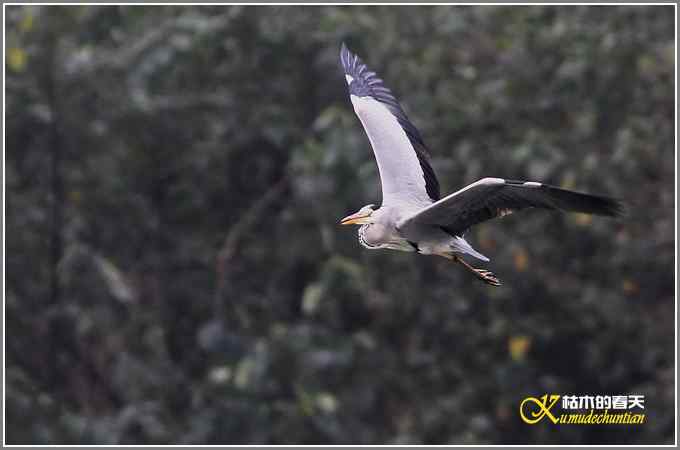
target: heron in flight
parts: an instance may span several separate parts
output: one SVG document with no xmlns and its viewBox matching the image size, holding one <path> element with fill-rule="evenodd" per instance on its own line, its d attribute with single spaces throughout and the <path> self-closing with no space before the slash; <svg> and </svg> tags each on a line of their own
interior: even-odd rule
<svg viewBox="0 0 680 450">
<path fill-rule="evenodd" d="M 356 224 L 361 226 L 358 231 L 359 243 L 367 249 L 389 249 L 441 256 L 459 263 L 486 283 L 496 286 L 502 284 L 491 271 L 473 267 L 460 256 L 468 255 L 488 263 L 488 258 L 474 249 L 464 238 L 466 231 L 473 225 L 531 207 L 553 210 L 570 211 L 616 217 L 622 213 L 622 204 L 610 198 L 572 191 L 533 181 L 518 181 L 499 178 L 484 178 L 440 199 L 439 184 L 429 161 L 428 151 L 419 132 L 409 120 L 395 97 L 375 72 L 369 70 L 362 60 L 342 43 L 340 55 L 352 105 L 370 141 L 378 166 L 382 188 L 382 206 L 377 208 L 372 203 L 341 220 L 342 225 Z"/>
</svg>

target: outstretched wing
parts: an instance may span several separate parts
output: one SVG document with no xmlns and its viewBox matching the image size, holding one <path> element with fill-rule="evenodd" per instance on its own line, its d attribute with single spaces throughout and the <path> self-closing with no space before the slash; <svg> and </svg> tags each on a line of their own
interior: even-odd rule
<svg viewBox="0 0 680 450">
<path fill-rule="evenodd" d="M 519 210 L 531 207 L 578 212 L 610 216 L 620 216 L 623 212 L 623 205 L 618 201 L 605 197 L 571 191 L 540 183 L 508 180 L 497 178 L 484 178 L 422 209 L 410 217 L 404 219 L 398 224 L 398 228 L 407 228 L 413 224 L 437 225 L 454 235 L 460 235 L 470 227 L 481 222 Z"/>
<path fill-rule="evenodd" d="M 402 202 L 421 204 L 427 204 L 439 199 L 439 185 L 429 161 L 427 150 L 419 132 L 409 120 L 396 99 L 375 72 L 370 71 L 358 56 L 349 51 L 343 42 L 341 49 L 340 57 L 349 89 L 350 99 L 371 143 L 378 165 L 382 186 L 383 204 L 398 204 Z"/>
</svg>

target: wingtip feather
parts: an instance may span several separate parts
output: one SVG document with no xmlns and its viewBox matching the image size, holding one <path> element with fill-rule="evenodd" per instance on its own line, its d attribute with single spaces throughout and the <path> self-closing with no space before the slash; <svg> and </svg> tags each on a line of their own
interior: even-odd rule
<svg viewBox="0 0 680 450">
<path fill-rule="evenodd" d="M 625 217 L 627 213 L 626 205 L 621 200 L 617 199 L 607 198 L 608 202 L 608 208 L 609 216 L 618 218 Z"/>
<path fill-rule="evenodd" d="M 548 185 L 541 185 L 550 195 L 550 201 L 554 202 L 554 208 L 569 211 L 613 217 L 621 217 L 625 215 L 625 208 L 623 202 L 617 199 L 606 196 L 590 194 L 563 189 Z"/>
<path fill-rule="evenodd" d="M 346 74 L 347 73 L 349 69 L 349 65 L 351 53 L 346 45 L 344 41 L 341 43 L 340 54 L 340 61 Z"/>
</svg>

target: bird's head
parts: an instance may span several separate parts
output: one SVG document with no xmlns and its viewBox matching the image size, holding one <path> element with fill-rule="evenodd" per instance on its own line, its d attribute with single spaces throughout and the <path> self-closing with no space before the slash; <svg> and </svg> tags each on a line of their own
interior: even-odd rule
<svg viewBox="0 0 680 450">
<path fill-rule="evenodd" d="M 340 222 L 341 225 L 360 225 L 369 224 L 373 222 L 372 216 L 375 211 L 374 209 L 375 205 L 374 204 L 370 204 L 363 207 L 357 212 L 343 218 Z"/>
</svg>

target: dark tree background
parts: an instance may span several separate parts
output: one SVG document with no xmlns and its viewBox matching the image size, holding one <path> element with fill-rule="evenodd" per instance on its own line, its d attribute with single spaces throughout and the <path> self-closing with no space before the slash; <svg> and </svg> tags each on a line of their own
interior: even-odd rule
<svg viewBox="0 0 680 450">
<path fill-rule="evenodd" d="M 9 6 L 6 10 L 6 374 L 7 443 L 299 443 L 372 444 L 379 443 L 671 443 L 674 437 L 674 11 L 672 7 L 450 7 L 361 7 Z M 343 40 L 388 82 L 427 141 L 445 193 L 485 176 L 530 179 L 626 199 L 629 215 L 621 220 L 530 211 L 476 227 L 468 237 L 491 260 L 489 266 L 506 284 L 491 289 L 444 259 L 360 249 L 354 230 L 337 226 L 339 218 L 367 203 L 380 203 L 377 171 L 367 139 L 350 105 L 337 57 Z M 645 394 L 647 423 L 637 427 L 525 425 L 518 416 L 519 402 L 526 396 L 550 393 Z"/>
</svg>

